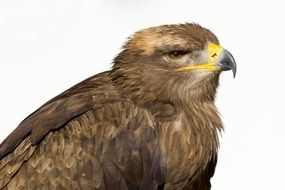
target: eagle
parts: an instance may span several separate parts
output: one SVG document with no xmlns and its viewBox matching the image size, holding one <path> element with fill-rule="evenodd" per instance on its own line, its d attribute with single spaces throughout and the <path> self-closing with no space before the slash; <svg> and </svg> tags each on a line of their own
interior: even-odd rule
<svg viewBox="0 0 285 190">
<path fill-rule="evenodd" d="M 215 104 L 215 96 L 219 81 L 219 77 L 222 71 L 232 70 L 234 77 L 236 73 L 236 63 L 231 53 L 221 46 L 216 36 L 209 30 L 195 23 L 184 23 L 157 26 L 141 30 L 133 34 L 122 47 L 121 51 L 113 60 L 113 65 L 110 70 L 93 76 L 72 87 L 49 101 L 22 121 L 19 125 L 0 145 L 0 189 L 8 190 L 37 189 L 45 189 L 125 190 L 211 190 L 210 178 L 214 175 L 219 144 L 219 134 L 223 129 L 223 125 Z"/>
</svg>

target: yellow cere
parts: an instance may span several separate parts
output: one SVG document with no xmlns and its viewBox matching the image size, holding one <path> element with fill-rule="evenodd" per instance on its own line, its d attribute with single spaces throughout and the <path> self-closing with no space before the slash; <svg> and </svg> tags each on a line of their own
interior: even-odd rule
<svg viewBox="0 0 285 190">
<path fill-rule="evenodd" d="M 220 56 L 220 54 L 223 48 L 219 45 L 210 43 L 209 45 L 208 43 L 208 56 L 210 60 L 210 62 L 214 64 L 218 59 Z"/>
<path fill-rule="evenodd" d="M 223 48 L 219 45 L 210 43 L 208 46 L 207 51 L 209 60 L 208 62 L 204 64 L 200 64 L 191 66 L 184 66 L 177 69 L 175 70 L 177 71 L 181 71 L 194 70 L 201 69 L 211 71 L 217 71 L 217 68 L 215 64 L 219 58 Z"/>
</svg>

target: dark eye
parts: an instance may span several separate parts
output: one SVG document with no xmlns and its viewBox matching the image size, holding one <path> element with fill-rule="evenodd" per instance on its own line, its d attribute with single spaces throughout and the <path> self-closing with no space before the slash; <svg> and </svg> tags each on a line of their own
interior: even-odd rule
<svg viewBox="0 0 285 190">
<path fill-rule="evenodd" d="M 178 51 L 173 51 L 168 53 L 169 58 L 174 59 L 178 59 L 187 54 L 189 52 L 183 51 L 182 51 L 176 50 Z"/>
</svg>

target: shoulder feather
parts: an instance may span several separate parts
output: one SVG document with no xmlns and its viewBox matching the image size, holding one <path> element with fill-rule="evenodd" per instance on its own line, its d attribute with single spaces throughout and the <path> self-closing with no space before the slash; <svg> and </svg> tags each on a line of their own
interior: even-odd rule
<svg viewBox="0 0 285 190">
<path fill-rule="evenodd" d="M 46 135 L 52 130 L 55 130 L 61 127 L 69 121 L 74 118 L 86 112 L 91 109 L 95 106 L 102 103 L 113 102 L 118 101 L 119 98 L 117 94 L 109 80 L 108 75 L 108 71 L 91 77 L 69 89 L 63 93 L 49 101 L 21 122 L 17 128 L 1 143 L 0 148 L 0 159 L 1 159 L 16 148 L 30 133 L 32 145 L 36 144 Z"/>
</svg>

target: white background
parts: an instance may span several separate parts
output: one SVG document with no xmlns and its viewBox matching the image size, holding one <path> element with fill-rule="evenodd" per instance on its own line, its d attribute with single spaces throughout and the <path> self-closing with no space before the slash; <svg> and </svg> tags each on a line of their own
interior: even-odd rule
<svg viewBox="0 0 285 190">
<path fill-rule="evenodd" d="M 195 22 L 212 30 L 218 37 L 222 45 L 232 53 L 237 61 L 238 69 L 236 79 L 232 79 L 232 74 L 228 72 L 222 74 L 216 102 L 225 124 L 225 132 L 222 136 L 218 163 L 215 176 L 212 180 L 213 190 L 280 190 L 285 189 L 284 179 L 285 163 L 285 157 L 284 90 L 284 47 L 285 39 L 284 6 L 281 1 L 225 1 L 155 0 L 98 0 L 94 1 L 80 0 L 0 0 L 0 136 L 0 142 L 18 125 L 20 121 L 48 100 L 71 86 L 92 75 L 111 68 L 112 59 L 119 51 L 121 45 L 131 33 L 139 29 L 164 24 L 191 22 Z"/>
</svg>

